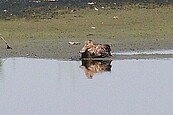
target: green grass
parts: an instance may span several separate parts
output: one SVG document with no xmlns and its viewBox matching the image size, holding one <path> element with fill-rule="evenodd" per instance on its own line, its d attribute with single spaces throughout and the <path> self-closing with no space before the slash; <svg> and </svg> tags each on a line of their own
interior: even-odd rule
<svg viewBox="0 0 173 115">
<path fill-rule="evenodd" d="M 103 9 L 99 8 L 99 12 L 92 9 L 81 9 L 74 13 L 69 12 L 71 11 L 62 10 L 58 11 L 60 12 L 57 19 L 31 19 L 17 18 L 12 20 L 6 21 L 4 20 L 0 20 L 0 32 L 5 38 L 14 39 L 18 39 L 41 38 L 80 38 L 106 38 L 115 39 L 119 38 L 124 39 L 135 39 L 133 40 L 142 39 L 150 39 L 155 38 L 162 39 L 173 38 L 173 10 L 173 6 L 165 7 L 156 8 L 154 9 L 136 8 L 120 10 L 118 9 L 109 9 L 107 8 Z M 96 29 L 91 29 L 92 25 L 96 27 Z M 118 19 L 113 19 L 114 16 L 118 16 Z"/>
</svg>

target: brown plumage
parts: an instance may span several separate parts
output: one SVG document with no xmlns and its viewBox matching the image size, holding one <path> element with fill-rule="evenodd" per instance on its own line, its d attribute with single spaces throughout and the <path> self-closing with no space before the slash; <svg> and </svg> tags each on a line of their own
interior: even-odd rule
<svg viewBox="0 0 173 115">
<path fill-rule="evenodd" d="M 83 48 L 81 49 L 80 53 L 82 54 L 82 58 L 101 58 L 110 57 L 111 55 L 111 50 L 110 45 L 106 44 L 95 44 L 91 41 L 93 40 L 88 40 L 90 41 L 85 42 L 85 44 Z"/>
<path fill-rule="evenodd" d="M 99 73 L 112 71 L 111 70 L 111 66 L 112 68 L 111 64 L 112 60 L 82 60 L 82 64 L 81 67 L 84 71 L 86 75 L 89 79 L 92 79 L 95 73 Z"/>
</svg>

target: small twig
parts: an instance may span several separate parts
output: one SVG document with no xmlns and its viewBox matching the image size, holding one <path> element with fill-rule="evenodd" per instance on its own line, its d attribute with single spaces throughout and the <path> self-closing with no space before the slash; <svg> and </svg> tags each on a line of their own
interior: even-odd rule
<svg viewBox="0 0 173 115">
<path fill-rule="evenodd" d="M 9 49 L 12 49 L 9 44 L 8 44 L 2 36 L 0 36 L 3 41 L 5 42 L 7 47 L 5 48 Z"/>
</svg>

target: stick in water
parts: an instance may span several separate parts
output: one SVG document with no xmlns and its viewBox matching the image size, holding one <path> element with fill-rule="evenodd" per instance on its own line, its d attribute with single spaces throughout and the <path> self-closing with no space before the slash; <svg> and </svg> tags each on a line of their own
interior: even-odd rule
<svg viewBox="0 0 173 115">
<path fill-rule="evenodd" d="M 12 49 L 9 44 L 5 41 L 5 40 L 1 35 L 1 39 L 5 42 L 7 47 L 5 48 L 9 49 Z"/>
</svg>

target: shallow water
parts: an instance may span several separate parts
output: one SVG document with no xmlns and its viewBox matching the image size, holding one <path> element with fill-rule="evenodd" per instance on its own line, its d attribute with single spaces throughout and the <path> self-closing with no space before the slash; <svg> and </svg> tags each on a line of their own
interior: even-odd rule
<svg viewBox="0 0 173 115">
<path fill-rule="evenodd" d="M 147 50 L 143 51 L 137 51 L 123 52 L 115 52 L 111 54 L 116 55 L 140 55 L 138 54 L 151 55 L 155 54 L 164 55 L 173 55 L 173 49 L 167 49 L 169 50 L 165 49 L 166 50 L 163 49 L 161 50 L 151 50 L 145 51 Z"/>
<path fill-rule="evenodd" d="M 173 112 L 172 105 L 173 107 L 173 70 L 172 72 L 173 64 L 173 59 L 160 59 L 118 60 L 99 62 L 64 61 L 60 60 L 32 59 L 28 58 L 10 58 L 6 59 L 0 59 L 0 115 L 107 115 L 130 115 L 128 114 L 137 115 L 144 114 L 154 115 L 152 114 L 161 115 L 171 115 Z"/>
</svg>

